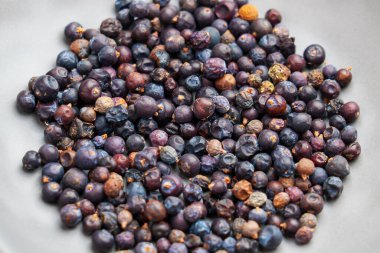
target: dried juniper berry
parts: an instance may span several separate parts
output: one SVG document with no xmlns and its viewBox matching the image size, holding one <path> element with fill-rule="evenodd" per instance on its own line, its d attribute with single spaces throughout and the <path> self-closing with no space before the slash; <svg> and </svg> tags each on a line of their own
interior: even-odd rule
<svg viewBox="0 0 380 253">
<path fill-rule="evenodd" d="M 95 231 L 92 235 L 92 243 L 94 247 L 94 248 L 98 249 L 102 251 L 107 251 L 111 250 L 114 246 L 114 244 L 115 240 L 113 235 L 105 229 Z"/>
<path fill-rule="evenodd" d="M 112 124 L 119 125 L 123 124 L 128 118 L 128 111 L 124 105 L 116 105 L 118 106 L 114 106 L 107 110 L 105 117 L 108 123 Z"/>
<path fill-rule="evenodd" d="M 186 203 L 191 203 L 193 202 L 202 200 L 203 194 L 202 188 L 198 185 L 193 183 L 189 183 L 185 185 L 183 191 L 183 197 Z"/>
<path fill-rule="evenodd" d="M 324 98 L 330 99 L 334 99 L 338 97 L 340 93 L 341 89 L 338 83 L 334 80 L 326 79 L 322 84 L 320 88 L 321 93 Z"/>
<path fill-rule="evenodd" d="M 59 183 L 55 182 L 50 182 L 45 184 L 44 184 L 42 188 L 42 196 L 43 200 L 49 203 L 53 203 L 57 201 L 60 196 L 62 192 L 62 189 Z"/>
<path fill-rule="evenodd" d="M 48 163 L 43 166 L 41 174 L 42 174 L 41 180 L 43 183 L 54 182 L 60 182 L 62 179 L 64 175 L 64 169 L 62 165 L 58 163 L 54 162 L 49 162 L 51 163 Z"/>
<path fill-rule="evenodd" d="M 259 238 L 259 242 L 262 247 L 267 250 L 273 250 L 277 248 L 281 243 L 283 238 L 281 231 L 278 227 L 271 225 L 270 225 L 263 227 L 264 228 L 260 231 Z"/>
<path fill-rule="evenodd" d="M 31 150 L 32 151 L 27 151 L 22 159 L 23 169 L 27 171 L 31 171 L 36 169 L 41 166 L 42 160 L 40 155 L 38 152 Z"/>
<path fill-rule="evenodd" d="M 83 191 L 86 186 L 88 182 L 87 176 L 83 171 L 76 168 L 71 168 L 65 173 L 62 179 L 62 184 L 63 188 L 70 188 L 75 190 L 80 193 L 83 192 Z"/>
<path fill-rule="evenodd" d="M 255 240 L 244 237 L 238 239 L 235 246 L 236 253 L 254 252 L 258 252 L 259 248 L 259 243 Z"/>
<path fill-rule="evenodd" d="M 305 59 L 308 66 L 312 67 L 316 67 L 320 65 L 324 62 L 325 58 L 325 51 L 323 47 L 317 44 L 313 44 L 313 45 L 308 46 L 305 50 L 303 55 Z"/>
<path fill-rule="evenodd" d="M 199 50 L 207 48 L 209 46 L 211 42 L 211 38 L 210 34 L 206 31 L 200 30 L 202 31 L 197 31 L 192 34 L 190 38 L 190 42 L 193 48 Z"/>
<path fill-rule="evenodd" d="M 233 125 L 230 120 L 223 118 L 220 118 L 216 119 L 212 122 L 210 132 L 213 137 L 219 139 L 219 140 L 227 138 L 231 138 L 232 136 L 233 129 Z"/>
<path fill-rule="evenodd" d="M 182 199 L 179 198 L 174 196 L 168 196 L 164 201 L 164 205 L 169 215 L 173 215 L 177 214 L 183 209 L 185 205 Z"/>
<path fill-rule="evenodd" d="M 92 148 L 88 147 L 83 147 L 78 150 L 77 151 L 75 158 L 75 163 L 80 169 L 87 170 L 95 168 L 98 162 L 97 157 L 98 156 L 96 150 Z"/>
<path fill-rule="evenodd" d="M 128 231 L 124 231 L 116 235 L 115 238 L 116 247 L 121 250 L 132 249 L 135 243 L 134 235 L 132 232 Z"/>
<path fill-rule="evenodd" d="M 254 155 L 259 149 L 259 144 L 257 139 L 254 135 L 248 134 L 244 134 L 239 137 L 239 138 L 236 143 L 235 152 L 236 152 L 236 156 L 241 159 L 248 159 Z"/>
<path fill-rule="evenodd" d="M 295 239 L 296 243 L 300 244 L 301 245 L 308 243 L 312 238 L 313 236 L 313 229 L 310 228 L 305 226 L 303 226 L 299 228 L 295 234 Z"/>
<path fill-rule="evenodd" d="M 160 159 L 164 162 L 168 164 L 173 164 L 177 162 L 178 160 L 178 155 L 176 151 L 173 147 L 169 146 L 165 146 L 160 149 Z"/>
<path fill-rule="evenodd" d="M 216 165 L 218 161 L 217 158 L 207 155 L 203 155 L 200 160 L 201 162 L 200 173 L 203 174 L 212 174 L 216 169 Z"/>
<path fill-rule="evenodd" d="M 207 213 L 206 207 L 205 207 L 203 203 L 199 202 L 194 202 L 184 208 L 184 217 L 188 222 L 193 223 L 205 217 Z"/>
<path fill-rule="evenodd" d="M 258 153 L 252 157 L 252 164 L 253 164 L 256 170 L 267 172 L 269 169 L 272 165 L 272 159 L 270 155 L 266 153 Z"/>
<path fill-rule="evenodd" d="M 78 57 L 72 51 L 68 50 L 63 50 L 62 52 L 57 55 L 56 62 L 57 66 L 63 67 L 67 69 L 67 70 L 71 70 L 75 68 L 76 68 L 78 61 Z"/>
<path fill-rule="evenodd" d="M 67 189 L 64 189 L 59 197 L 58 202 L 58 204 L 60 207 L 68 204 L 72 204 L 77 203 L 80 199 L 79 194 L 74 190 L 69 188 L 65 188 Z"/>
<path fill-rule="evenodd" d="M 277 174 L 282 177 L 290 177 L 294 175 L 295 169 L 295 165 L 293 159 L 285 156 L 283 156 L 274 161 L 274 167 Z"/>
<path fill-rule="evenodd" d="M 303 133 L 310 129 L 312 121 L 312 119 L 310 115 L 305 113 L 289 113 L 291 114 L 287 115 L 287 126 L 291 128 L 298 133 Z"/>
<path fill-rule="evenodd" d="M 343 190 L 343 184 L 342 180 L 338 177 L 331 176 L 326 179 L 323 184 L 323 191 L 326 198 L 331 199 L 338 199 L 341 194 Z"/>
<path fill-rule="evenodd" d="M 215 79 L 222 77 L 226 72 L 227 69 L 226 64 L 224 60 L 219 58 L 209 58 L 204 64 L 203 74 L 204 74 L 206 78 Z"/>
<path fill-rule="evenodd" d="M 74 204 L 67 204 L 60 209 L 60 212 L 61 220 L 64 226 L 71 228 L 71 227 L 75 227 L 81 221 L 82 217 L 82 215 L 80 209 Z"/>
<path fill-rule="evenodd" d="M 277 133 L 271 130 L 266 129 L 259 133 L 258 142 L 259 145 L 262 150 L 273 150 L 279 142 L 279 137 Z"/>
<path fill-rule="evenodd" d="M 352 79 L 352 74 L 350 70 L 351 69 L 345 69 L 343 68 L 338 70 L 335 75 L 335 78 L 342 88 L 343 88 L 347 87 L 350 83 Z"/>
<path fill-rule="evenodd" d="M 149 136 L 151 143 L 154 146 L 163 146 L 167 143 L 168 139 L 168 137 L 167 133 L 161 130 L 154 130 Z"/>
<path fill-rule="evenodd" d="M 17 94 L 17 99 L 16 101 L 18 108 L 22 111 L 26 113 L 30 113 L 33 112 L 36 106 L 36 99 L 34 95 L 31 91 L 24 90 L 24 91 L 19 92 L 18 96 Z"/>
<path fill-rule="evenodd" d="M 360 114 L 360 110 L 359 105 L 355 102 L 351 101 L 351 102 L 344 103 L 340 109 L 340 113 L 346 120 L 346 121 L 350 123 L 355 121 L 359 116 Z"/>
<path fill-rule="evenodd" d="M 195 9 L 194 14 L 195 19 L 199 27 L 204 27 L 211 24 L 214 20 L 215 19 L 215 15 L 212 9 L 208 7 L 203 6 Z"/>
<path fill-rule="evenodd" d="M 160 192 L 165 196 L 178 196 L 182 193 L 183 189 L 183 179 L 176 175 L 169 175 L 162 177 L 162 179 L 160 188 Z"/>
<path fill-rule="evenodd" d="M 213 99 L 202 97 L 200 98 L 198 98 L 194 101 L 192 109 L 193 112 L 195 117 L 201 120 L 205 120 L 213 115 L 215 110 L 215 105 L 212 100 Z"/>
<path fill-rule="evenodd" d="M 192 138 L 186 143 L 185 148 L 185 152 L 188 153 L 194 154 L 199 157 L 203 155 L 206 151 L 206 145 L 207 141 L 204 137 L 200 136 L 195 136 Z"/>
<path fill-rule="evenodd" d="M 349 165 L 347 161 L 344 157 L 340 155 L 337 155 L 328 160 L 328 161 L 325 168 L 327 173 L 331 176 L 336 176 L 342 178 L 346 176 L 350 173 L 350 169 Z"/>
<path fill-rule="evenodd" d="M 200 166 L 200 162 L 198 158 L 195 155 L 191 154 L 184 154 L 179 160 L 178 166 L 180 170 L 184 175 L 188 177 L 192 177 L 198 174 L 199 172 Z"/>
</svg>

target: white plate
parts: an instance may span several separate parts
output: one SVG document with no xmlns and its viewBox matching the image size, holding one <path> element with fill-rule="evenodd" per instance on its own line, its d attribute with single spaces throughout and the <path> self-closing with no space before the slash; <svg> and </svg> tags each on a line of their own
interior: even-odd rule
<svg viewBox="0 0 380 253">
<path fill-rule="evenodd" d="M 22 155 L 29 149 L 37 150 L 43 142 L 43 127 L 33 116 L 24 116 L 18 113 L 15 107 L 15 98 L 20 89 L 25 89 L 31 76 L 44 74 L 54 66 L 56 55 L 66 47 L 62 36 L 64 26 L 71 21 L 77 21 L 86 27 L 97 27 L 103 19 L 113 15 L 113 0 L 0 0 L 0 181 L 0 253 L 19 253 L 23 252 L 40 253 L 76 253 L 91 252 L 90 239 L 82 234 L 80 226 L 73 230 L 65 230 L 61 228 L 57 207 L 43 203 L 40 197 L 39 171 L 29 174 L 24 173 L 20 167 Z M 285 241 L 276 252 L 281 253 L 298 252 L 302 253 L 329 252 L 342 253 L 361 252 L 372 253 L 379 252 L 380 218 L 380 148 L 380 72 L 379 68 L 380 34 L 379 30 L 380 18 L 380 2 L 376 0 L 359 1 L 355 0 L 321 0 L 317 1 L 293 0 L 289 1 L 261 0 L 255 2 L 262 16 L 270 7 L 278 8 L 283 15 L 283 20 L 296 40 L 299 54 L 308 44 L 319 43 L 325 47 L 327 54 L 327 61 L 339 67 L 353 66 L 354 82 L 341 93 L 345 100 L 353 100 L 360 103 L 362 115 L 355 125 L 359 130 L 359 139 L 362 146 L 362 155 L 358 161 L 352 164 L 352 173 L 345 181 L 343 194 L 339 200 L 333 203 L 328 203 L 319 218 L 318 228 L 311 243 L 303 247 L 296 246 L 294 241 Z"/>
</svg>

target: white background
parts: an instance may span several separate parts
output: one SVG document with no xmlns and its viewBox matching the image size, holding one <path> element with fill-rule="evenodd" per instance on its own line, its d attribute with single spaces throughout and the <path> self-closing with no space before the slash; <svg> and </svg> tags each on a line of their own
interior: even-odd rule
<svg viewBox="0 0 380 253">
<path fill-rule="evenodd" d="M 71 21 L 78 21 L 85 27 L 98 27 L 102 20 L 113 15 L 113 0 L 0 0 L 0 253 L 36 252 L 41 253 L 77 253 L 90 252 L 90 239 L 83 235 L 80 228 L 72 230 L 61 229 L 57 208 L 41 201 L 39 180 L 40 172 L 26 174 L 21 169 L 21 158 L 26 151 L 32 149 L 37 150 L 43 142 L 43 126 L 32 116 L 19 115 L 15 107 L 15 99 L 19 90 L 25 89 L 31 76 L 44 74 L 54 66 L 56 55 L 66 47 L 63 38 L 63 27 Z M 360 102 L 362 115 L 355 125 L 359 130 L 359 139 L 362 145 L 363 154 L 357 162 L 353 163 L 351 175 L 345 180 L 343 196 L 336 202 L 327 204 L 323 212 L 319 217 L 319 225 L 311 243 L 303 247 L 297 247 L 293 241 L 287 241 L 278 248 L 277 253 L 300 252 L 306 253 L 325 252 L 343 253 L 360 252 L 372 253 L 379 252 L 380 220 L 380 148 L 380 97 L 379 44 L 380 2 L 376 0 L 359 1 L 355 0 L 321 0 L 317 1 L 303 0 L 262 0 L 254 2 L 259 8 L 261 16 L 271 7 L 279 9 L 283 15 L 283 20 L 295 37 L 299 54 L 308 44 L 319 43 L 325 47 L 327 54 L 327 61 L 339 67 L 353 66 L 354 80 L 352 85 L 342 92 L 343 98 L 347 101 L 352 100 Z"/>
</svg>

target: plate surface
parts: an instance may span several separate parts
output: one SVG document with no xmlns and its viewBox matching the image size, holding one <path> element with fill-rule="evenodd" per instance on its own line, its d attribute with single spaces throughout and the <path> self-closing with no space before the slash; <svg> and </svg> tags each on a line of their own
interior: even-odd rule
<svg viewBox="0 0 380 253">
<path fill-rule="evenodd" d="M 20 89 L 25 89 L 31 76 L 44 74 L 54 66 L 56 56 L 61 50 L 66 49 L 62 35 L 64 26 L 71 21 L 77 21 L 86 27 L 98 27 L 102 20 L 113 15 L 113 0 L 37 0 L 0 0 L 0 144 L 0 253 L 38 252 L 43 253 L 91 252 L 90 239 L 82 234 L 81 229 L 67 230 L 61 227 L 57 208 L 41 201 L 39 180 L 40 172 L 26 174 L 21 169 L 21 158 L 27 150 L 37 150 L 43 142 L 43 126 L 32 116 L 19 114 L 15 107 L 15 98 Z M 255 2 L 262 16 L 268 8 L 277 8 L 283 15 L 283 20 L 296 40 L 298 54 L 302 53 L 304 48 L 313 43 L 319 43 L 325 47 L 327 54 L 327 61 L 339 67 L 353 66 L 354 83 L 341 93 L 345 101 L 354 100 L 360 104 L 362 113 L 360 118 L 355 124 L 359 131 L 359 140 L 362 146 L 362 155 L 352 166 L 351 174 L 345 181 L 343 194 L 338 201 L 328 203 L 319 218 L 319 224 L 313 240 L 309 245 L 300 247 L 290 240 L 285 241 L 276 252 L 281 253 L 299 252 L 304 253 L 327 252 L 343 253 L 360 252 L 373 253 L 378 252 L 380 229 L 380 175 L 379 171 L 380 159 L 380 88 L 379 83 L 380 1 L 376 0 L 359 1 L 355 0 L 322 0 L 316 1 L 295 0 L 289 1 L 261 0 Z"/>
</svg>

